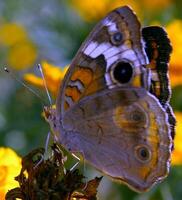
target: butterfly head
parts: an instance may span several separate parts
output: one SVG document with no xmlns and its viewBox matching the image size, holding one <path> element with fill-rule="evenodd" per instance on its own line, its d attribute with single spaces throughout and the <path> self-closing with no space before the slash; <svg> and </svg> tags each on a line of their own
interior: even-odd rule
<svg viewBox="0 0 182 200">
<path fill-rule="evenodd" d="M 51 132 L 53 132 L 54 138 L 57 142 L 58 140 L 58 134 L 59 136 L 58 131 L 59 133 L 58 129 L 59 130 L 56 114 L 56 109 L 55 105 L 51 106 L 44 106 L 43 110 L 43 114 L 45 119 L 49 124 L 51 129 Z"/>
<path fill-rule="evenodd" d="M 51 107 L 49 106 L 44 106 L 43 111 L 45 120 L 48 122 L 51 122 L 49 121 L 53 120 L 55 111 L 55 107 L 54 109 L 51 105 Z"/>
</svg>

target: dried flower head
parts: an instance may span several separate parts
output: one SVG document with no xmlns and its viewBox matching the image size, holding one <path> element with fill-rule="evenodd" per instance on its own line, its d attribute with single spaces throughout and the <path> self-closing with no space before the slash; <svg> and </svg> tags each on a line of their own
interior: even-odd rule
<svg viewBox="0 0 182 200">
<path fill-rule="evenodd" d="M 65 158 L 62 152 L 55 143 L 52 147 L 52 154 L 50 158 L 39 163 L 40 160 L 44 153 L 44 148 L 35 149 L 22 159 L 22 168 L 20 174 L 14 179 L 19 182 L 19 187 L 13 189 L 9 191 L 6 195 L 6 200 L 11 200 L 17 198 L 24 200 L 31 199 L 31 200 L 38 199 L 51 199 L 58 200 L 56 199 L 69 200 L 92 200 L 96 199 L 97 189 L 100 182 L 102 178 L 96 178 L 86 183 L 83 181 L 84 177 L 79 171 L 78 169 L 71 170 L 65 170 L 64 165 Z"/>
</svg>

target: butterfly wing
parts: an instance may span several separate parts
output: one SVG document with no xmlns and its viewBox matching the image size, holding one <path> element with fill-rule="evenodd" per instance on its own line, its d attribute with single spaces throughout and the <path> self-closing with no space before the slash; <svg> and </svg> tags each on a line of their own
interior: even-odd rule
<svg viewBox="0 0 182 200">
<path fill-rule="evenodd" d="M 144 39 L 146 46 L 145 45 L 145 50 L 149 59 L 150 64 L 148 66 L 151 70 L 152 71 L 152 75 L 151 80 L 152 78 L 151 87 L 151 92 L 158 98 L 162 105 L 165 105 L 169 100 L 171 92 L 168 75 L 168 64 L 172 50 L 172 45 L 171 47 L 170 41 L 165 30 L 161 27 L 155 26 L 150 26 L 142 29 L 142 35 Z"/>
<path fill-rule="evenodd" d="M 145 50 L 148 57 L 149 61 L 150 62 L 148 66 L 151 70 L 152 71 L 150 92 L 158 98 L 161 104 L 168 114 L 169 122 L 171 126 L 171 135 L 174 140 L 175 132 L 175 126 L 176 122 L 175 117 L 173 113 L 173 111 L 169 103 L 171 95 L 171 89 L 169 81 L 169 75 L 168 73 L 169 69 L 169 65 L 170 55 L 172 52 L 172 47 L 166 31 L 162 27 L 156 26 L 150 26 L 148 27 L 144 27 L 142 30 L 142 35 L 145 42 Z"/>
<path fill-rule="evenodd" d="M 112 80 L 110 73 L 112 70 L 111 66 L 116 62 L 121 61 L 129 62 L 131 65 L 135 66 L 134 71 L 134 76 L 132 84 L 137 85 L 140 87 L 143 81 L 147 85 L 146 80 L 139 80 L 143 72 L 142 65 L 146 65 L 148 62 L 147 57 L 141 43 L 140 23 L 129 7 L 126 6 L 115 10 L 109 14 L 104 19 L 99 22 L 90 34 L 79 50 L 72 63 L 65 77 L 57 102 L 58 110 L 61 111 L 60 115 L 62 115 L 86 96 L 89 96 L 96 93 L 101 91 L 112 87 L 118 83 Z M 116 37 L 116 40 L 113 39 Z"/>
<path fill-rule="evenodd" d="M 144 191 L 148 189 L 155 183 L 165 177 L 169 169 L 171 145 L 171 140 L 168 121 L 168 116 L 156 97 L 147 91 L 150 85 L 150 72 L 144 67 L 148 64 L 148 60 L 142 45 L 141 37 L 140 24 L 136 16 L 129 7 L 125 6 L 117 9 L 100 21 L 80 48 L 69 69 L 66 75 L 57 100 L 57 117 L 58 121 L 56 130 L 59 130 L 59 142 L 69 150 L 81 152 L 86 160 L 101 171 L 115 179 L 123 182 L 138 191 Z"/>
<path fill-rule="evenodd" d="M 169 126 L 167 122 L 167 116 L 163 109 L 160 105 L 156 98 L 149 93 L 144 89 L 137 89 L 131 88 L 130 90 L 126 89 L 114 88 L 114 89 L 102 92 L 101 94 L 85 100 L 80 101 L 78 105 L 71 109 L 73 110 L 66 114 L 63 120 L 63 128 L 65 132 L 64 140 L 64 144 L 70 151 L 78 151 L 82 153 L 85 159 L 98 169 L 116 180 L 121 181 L 133 188 L 134 190 L 142 192 L 147 190 L 154 184 L 165 177 L 168 174 L 170 162 L 171 144 L 171 138 L 169 132 Z"/>
</svg>

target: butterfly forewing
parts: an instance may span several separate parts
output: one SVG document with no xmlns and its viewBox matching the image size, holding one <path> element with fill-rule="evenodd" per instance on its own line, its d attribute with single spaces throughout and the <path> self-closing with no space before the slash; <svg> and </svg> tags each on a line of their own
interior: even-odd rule
<svg viewBox="0 0 182 200">
<path fill-rule="evenodd" d="M 78 52 L 73 61 L 65 77 L 59 96 L 57 100 L 57 105 L 62 115 L 73 106 L 79 102 L 83 98 L 91 95 L 106 89 L 109 87 L 113 87 L 114 83 L 111 76 L 112 70 L 111 66 L 120 61 L 125 62 L 129 62 L 133 66 L 134 70 L 134 75 L 136 79 L 133 84 L 138 84 L 140 87 L 143 83 L 139 76 L 143 73 L 141 66 L 148 63 L 147 57 L 142 46 L 141 41 L 140 24 L 136 16 L 133 12 L 129 7 L 123 7 L 115 10 L 98 23 L 81 47 Z M 113 44 L 113 36 L 117 42 Z M 121 35 L 118 38 L 118 33 Z"/>
</svg>

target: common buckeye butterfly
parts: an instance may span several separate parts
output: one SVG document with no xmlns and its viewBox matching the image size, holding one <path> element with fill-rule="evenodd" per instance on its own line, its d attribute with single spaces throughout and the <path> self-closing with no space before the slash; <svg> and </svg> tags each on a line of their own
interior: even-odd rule
<svg viewBox="0 0 182 200">
<path fill-rule="evenodd" d="M 171 92 L 168 76 L 168 65 L 170 54 L 172 50 L 167 34 L 163 28 L 157 26 L 145 27 L 141 29 L 140 23 L 134 13 L 127 5 L 116 9 L 110 13 L 98 23 L 78 51 L 69 68 L 62 83 L 56 103 L 56 109 L 50 108 L 45 108 L 47 119 L 50 125 L 56 141 L 62 145 L 70 152 L 81 152 L 86 160 L 97 169 L 115 180 L 123 182 L 136 191 L 141 192 L 148 190 L 151 186 L 165 178 L 169 172 L 171 152 L 173 148 L 173 144 L 175 120 L 169 101 Z"/>
</svg>

